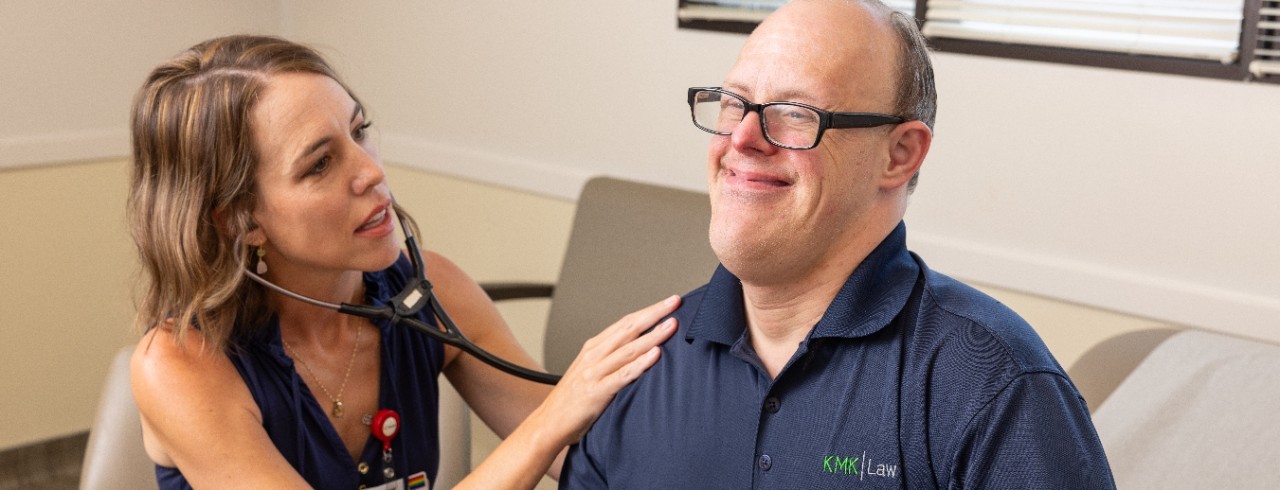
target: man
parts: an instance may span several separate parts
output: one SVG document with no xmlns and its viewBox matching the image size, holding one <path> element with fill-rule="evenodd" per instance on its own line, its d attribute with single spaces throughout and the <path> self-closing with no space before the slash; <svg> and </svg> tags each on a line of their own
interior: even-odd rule
<svg viewBox="0 0 1280 490">
<path fill-rule="evenodd" d="M 1115 484 L 1083 400 L 1036 334 L 1021 318 L 993 299 L 931 270 L 905 247 L 904 213 L 915 177 L 930 146 L 936 99 L 926 48 L 913 21 L 872 0 L 798 0 L 778 9 L 751 34 L 721 89 L 690 89 L 695 124 L 713 134 L 707 163 L 712 212 L 710 241 L 722 264 L 708 284 L 688 295 L 675 315 L 681 328 L 664 346 L 661 361 L 618 396 L 568 458 L 562 488 L 1111 488 Z"/>
</svg>

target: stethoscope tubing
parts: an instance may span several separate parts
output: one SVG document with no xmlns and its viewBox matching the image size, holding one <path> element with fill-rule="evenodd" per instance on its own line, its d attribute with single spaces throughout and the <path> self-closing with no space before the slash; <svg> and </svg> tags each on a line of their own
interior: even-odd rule
<svg viewBox="0 0 1280 490">
<path fill-rule="evenodd" d="M 385 320 L 393 325 L 407 327 L 430 336 L 446 344 L 454 346 L 493 367 L 508 374 L 539 383 L 554 385 L 560 380 L 561 376 L 534 370 L 514 364 L 487 351 L 475 344 L 461 332 L 433 293 L 433 286 L 425 276 L 424 259 L 410 228 L 405 224 L 404 219 L 397 215 L 400 226 L 406 238 L 405 242 L 415 275 L 402 292 L 385 305 L 355 305 L 347 303 L 336 304 L 309 297 L 286 289 L 243 267 L 242 272 L 256 282 L 287 297 L 313 305 L 338 311 L 342 313 L 373 320 Z M 414 317 L 425 307 L 429 307 L 440 324 L 439 329 Z"/>
</svg>

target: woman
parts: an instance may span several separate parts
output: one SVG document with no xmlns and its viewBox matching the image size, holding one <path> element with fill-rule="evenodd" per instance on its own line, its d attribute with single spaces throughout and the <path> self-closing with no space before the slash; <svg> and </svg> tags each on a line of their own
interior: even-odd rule
<svg viewBox="0 0 1280 490">
<path fill-rule="evenodd" d="M 412 271 L 394 231 L 395 214 L 404 213 L 393 203 L 363 107 L 316 52 L 275 37 L 237 36 L 208 40 L 154 69 L 137 96 L 132 117 L 135 168 L 129 201 L 132 229 L 149 282 L 139 308 L 139 322 L 147 331 L 132 359 L 132 385 L 142 416 L 145 442 L 162 488 L 346 488 L 434 480 L 437 462 L 437 374 L 444 373 L 472 407 L 506 441 L 460 485 L 493 488 L 532 487 L 566 446 L 576 441 L 617 391 L 657 361 L 659 344 L 675 330 L 670 320 L 644 335 L 640 333 L 674 309 L 675 297 L 627 316 L 588 343 L 555 389 L 506 375 L 425 335 L 293 300 L 245 279 L 246 268 L 291 291 L 332 303 L 381 304 L 400 291 Z M 427 272 L 443 305 L 470 339 L 493 354 L 526 366 L 534 365 L 475 282 L 442 256 L 427 253 Z M 373 433 L 390 409 L 398 415 L 398 430 L 389 434 L 389 452 Z"/>
</svg>

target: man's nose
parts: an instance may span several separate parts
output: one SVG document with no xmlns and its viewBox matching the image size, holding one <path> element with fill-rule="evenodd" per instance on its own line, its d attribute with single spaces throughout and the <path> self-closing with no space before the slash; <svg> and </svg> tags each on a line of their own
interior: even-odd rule
<svg viewBox="0 0 1280 490">
<path fill-rule="evenodd" d="M 775 153 L 779 148 L 768 142 L 763 131 L 761 116 L 758 112 L 752 111 L 747 113 L 732 131 L 731 142 L 734 149 L 741 153 L 759 152 L 765 154 Z"/>
</svg>

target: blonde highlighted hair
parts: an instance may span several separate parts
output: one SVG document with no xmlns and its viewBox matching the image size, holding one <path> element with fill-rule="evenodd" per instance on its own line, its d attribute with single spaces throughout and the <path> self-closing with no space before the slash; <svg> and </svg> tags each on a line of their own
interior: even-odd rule
<svg viewBox="0 0 1280 490">
<path fill-rule="evenodd" d="M 242 240 L 255 226 L 251 214 L 257 202 L 255 175 L 259 158 L 253 144 L 251 114 L 273 73 L 308 72 L 326 76 L 342 84 L 334 71 L 315 50 L 280 38 L 260 36 L 229 36 L 204 41 L 153 69 L 135 98 L 131 115 L 133 167 L 128 206 L 129 223 L 147 282 L 139 299 L 136 323 L 144 330 L 167 322 L 180 340 L 195 325 L 208 344 L 225 350 L 233 336 L 262 323 L 268 315 L 263 288 L 245 279 L 242 269 L 249 260 L 250 249 Z"/>
</svg>

